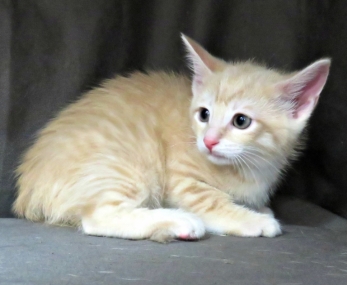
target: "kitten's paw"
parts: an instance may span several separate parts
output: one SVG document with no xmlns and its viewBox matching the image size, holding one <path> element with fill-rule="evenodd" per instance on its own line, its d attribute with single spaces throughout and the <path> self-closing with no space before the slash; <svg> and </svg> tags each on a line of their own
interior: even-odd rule
<svg viewBox="0 0 347 285">
<path fill-rule="evenodd" d="M 205 227 L 202 221 L 197 217 L 191 214 L 180 211 L 176 211 L 168 221 L 163 223 L 162 226 L 154 231 L 150 238 L 152 240 L 160 242 L 167 242 L 171 241 L 175 239 L 186 240 L 197 240 L 205 235 Z"/>
<path fill-rule="evenodd" d="M 281 234 L 281 228 L 279 222 L 271 216 L 266 214 L 260 214 L 262 215 L 258 215 L 254 219 L 243 222 L 240 226 L 238 230 L 239 234 L 237 235 L 248 237 L 256 237 L 260 236 L 267 237 L 273 237 L 277 236 Z"/>
<path fill-rule="evenodd" d="M 278 221 L 272 217 L 272 221 L 267 223 L 263 228 L 262 231 L 262 236 L 267 237 L 274 237 L 279 235 L 283 233 L 282 232 L 281 227 Z"/>
</svg>

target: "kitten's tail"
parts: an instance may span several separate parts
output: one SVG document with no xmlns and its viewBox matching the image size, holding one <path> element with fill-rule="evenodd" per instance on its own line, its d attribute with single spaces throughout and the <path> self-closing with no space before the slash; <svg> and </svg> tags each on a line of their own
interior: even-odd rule
<svg viewBox="0 0 347 285">
<path fill-rule="evenodd" d="M 40 207 L 35 207 L 31 206 L 31 202 L 30 193 L 24 192 L 25 193 L 20 193 L 14 203 L 13 202 L 12 210 L 17 217 L 21 218 L 25 218 L 31 221 L 38 222 L 38 221 L 42 221 L 44 220 L 44 216 L 42 211 Z"/>
</svg>

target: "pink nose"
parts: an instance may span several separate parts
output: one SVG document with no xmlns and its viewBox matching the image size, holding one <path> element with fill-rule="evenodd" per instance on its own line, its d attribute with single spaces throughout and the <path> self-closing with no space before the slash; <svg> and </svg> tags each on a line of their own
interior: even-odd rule
<svg viewBox="0 0 347 285">
<path fill-rule="evenodd" d="M 209 150 L 210 151 L 212 151 L 212 148 L 219 143 L 219 140 L 217 138 L 209 137 L 205 137 L 203 141 L 204 141 L 205 145 Z"/>
</svg>

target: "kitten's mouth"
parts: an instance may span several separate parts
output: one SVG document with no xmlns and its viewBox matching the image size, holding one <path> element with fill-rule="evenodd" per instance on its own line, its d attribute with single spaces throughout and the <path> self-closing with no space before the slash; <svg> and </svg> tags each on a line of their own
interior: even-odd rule
<svg viewBox="0 0 347 285">
<path fill-rule="evenodd" d="M 213 151 L 208 153 L 208 158 L 211 160 L 218 163 L 219 165 L 220 163 L 224 165 L 226 164 L 229 165 L 236 163 L 234 162 L 237 162 L 237 157 L 239 157 L 239 154 L 226 154 L 211 150 Z"/>
<path fill-rule="evenodd" d="M 212 150 L 213 151 L 210 151 L 208 155 L 211 157 L 218 159 L 224 159 L 224 160 L 228 158 L 224 155 L 218 152 L 216 152 Z"/>
<path fill-rule="evenodd" d="M 212 151 L 212 152 L 209 153 L 209 155 L 210 155 L 217 158 L 223 159 L 227 158 L 226 157 L 220 154 L 216 153 Z"/>
<path fill-rule="evenodd" d="M 214 151 L 210 152 L 207 155 L 208 160 L 212 162 L 213 164 L 220 165 L 230 165 L 231 163 L 230 159 L 227 157 L 219 153 L 213 152 Z"/>
</svg>

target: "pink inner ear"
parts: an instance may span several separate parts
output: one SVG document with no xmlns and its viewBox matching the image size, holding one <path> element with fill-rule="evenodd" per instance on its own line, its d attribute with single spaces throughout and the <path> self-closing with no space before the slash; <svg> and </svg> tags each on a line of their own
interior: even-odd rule
<svg viewBox="0 0 347 285">
<path fill-rule="evenodd" d="M 208 75 L 224 66 L 224 62 L 216 58 L 210 54 L 201 46 L 196 42 L 188 37 L 182 34 L 182 39 L 185 46 L 187 50 L 188 56 L 189 61 L 194 72 L 193 81 L 193 93 L 194 91 L 198 92 L 203 83 L 205 79 Z"/>
<path fill-rule="evenodd" d="M 297 106 L 296 111 L 295 117 L 298 117 L 302 111 L 306 111 L 304 110 L 311 107 L 314 108 L 318 100 L 320 93 L 324 86 L 326 81 L 326 77 L 325 72 L 319 70 L 316 76 L 311 80 L 307 82 L 299 92 L 299 96 L 297 96 L 294 100 Z M 307 110 L 311 112 L 313 110 Z"/>
<path fill-rule="evenodd" d="M 318 100 L 320 94 L 326 82 L 329 71 L 330 61 L 328 60 L 319 61 L 308 67 L 290 79 L 282 85 L 285 95 L 289 100 L 293 102 L 295 106 L 293 112 L 293 118 L 308 118 L 313 110 Z"/>
<path fill-rule="evenodd" d="M 203 83 L 203 76 L 201 74 L 197 74 L 195 75 L 194 75 L 193 79 L 195 84 L 198 86 L 201 86 Z"/>
</svg>

